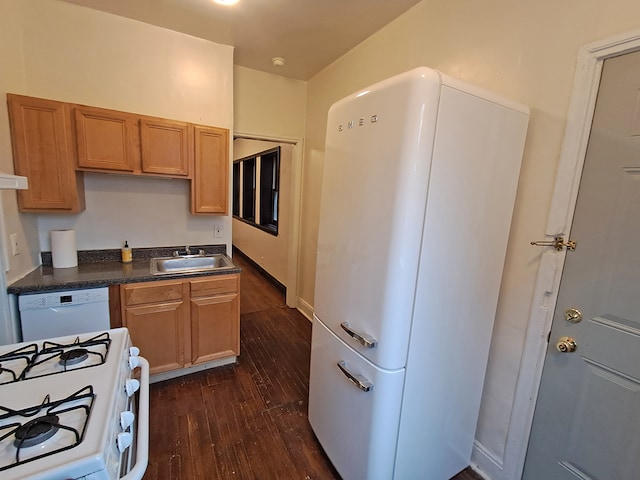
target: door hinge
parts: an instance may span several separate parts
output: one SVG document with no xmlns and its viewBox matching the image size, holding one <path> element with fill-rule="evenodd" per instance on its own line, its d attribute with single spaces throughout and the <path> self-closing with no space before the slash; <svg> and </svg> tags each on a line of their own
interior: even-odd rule
<svg viewBox="0 0 640 480">
<path fill-rule="evenodd" d="M 570 251 L 574 251 L 576 248 L 577 242 L 573 240 L 568 240 L 565 244 L 564 237 L 555 237 L 554 240 L 534 241 L 530 242 L 531 245 L 538 246 L 551 246 L 555 248 L 555 250 L 560 251 L 566 247 Z"/>
</svg>

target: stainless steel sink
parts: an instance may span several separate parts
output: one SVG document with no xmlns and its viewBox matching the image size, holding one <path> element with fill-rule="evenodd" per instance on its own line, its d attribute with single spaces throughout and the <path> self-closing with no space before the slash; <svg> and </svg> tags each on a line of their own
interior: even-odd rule
<svg viewBox="0 0 640 480">
<path fill-rule="evenodd" d="M 168 257 L 162 257 L 152 258 L 150 267 L 152 275 L 162 275 L 213 271 L 237 268 L 230 259 L 224 255 L 220 254 L 213 254 L 211 255 L 183 255 Z"/>
</svg>

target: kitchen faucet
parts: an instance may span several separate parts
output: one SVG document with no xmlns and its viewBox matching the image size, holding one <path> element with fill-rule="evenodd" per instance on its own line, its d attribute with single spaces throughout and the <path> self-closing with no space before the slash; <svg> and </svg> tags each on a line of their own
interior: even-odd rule
<svg viewBox="0 0 640 480">
<path fill-rule="evenodd" d="M 185 254 L 186 255 L 190 255 L 191 253 L 190 247 L 187 245 L 184 250 Z M 173 250 L 172 256 L 175 257 L 182 255 L 180 254 L 182 253 L 178 250 L 174 251 Z"/>
<path fill-rule="evenodd" d="M 191 247 L 187 245 L 184 250 L 186 256 L 191 255 L 192 255 Z M 179 250 L 175 250 L 177 251 L 173 251 L 172 256 L 175 257 L 180 256 L 181 254 Z M 205 251 L 203 249 L 199 249 L 197 253 L 197 255 L 201 256 L 205 255 Z M 196 255 L 196 252 L 192 254 Z"/>
</svg>

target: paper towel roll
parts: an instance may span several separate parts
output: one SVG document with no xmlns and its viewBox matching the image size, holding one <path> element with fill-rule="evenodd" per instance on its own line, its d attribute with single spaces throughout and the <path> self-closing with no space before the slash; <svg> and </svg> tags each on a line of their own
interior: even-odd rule
<svg viewBox="0 0 640 480">
<path fill-rule="evenodd" d="M 78 261 L 77 256 L 75 230 L 51 230 L 50 234 L 53 268 L 67 268 L 77 266 Z"/>
</svg>

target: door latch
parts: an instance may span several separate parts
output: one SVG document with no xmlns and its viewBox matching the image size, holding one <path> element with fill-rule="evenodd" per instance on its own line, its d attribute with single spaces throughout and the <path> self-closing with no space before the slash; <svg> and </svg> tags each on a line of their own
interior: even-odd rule
<svg viewBox="0 0 640 480">
<path fill-rule="evenodd" d="M 564 319 L 568 322 L 574 323 L 578 323 L 583 319 L 582 314 L 579 309 L 573 308 L 569 308 L 565 311 L 564 315 Z"/>
<path fill-rule="evenodd" d="M 576 248 L 577 242 L 573 240 L 568 240 L 565 244 L 564 237 L 555 237 L 554 240 L 534 241 L 530 242 L 531 245 L 538 246 L 551 246 L 555 248 L 555 250 L 560 251 L 566 246 L 567 250 L 574 251 Z"/>
</svg>

